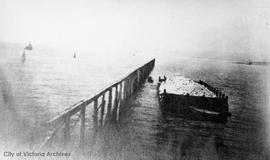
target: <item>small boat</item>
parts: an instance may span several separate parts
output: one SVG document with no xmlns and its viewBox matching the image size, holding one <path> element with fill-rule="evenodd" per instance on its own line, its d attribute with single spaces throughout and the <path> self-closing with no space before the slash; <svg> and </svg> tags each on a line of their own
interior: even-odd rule
<svg viewBox="0 0 270 160">
<path fill-rule="evenodd" d="M 198 113 L 201 113 L 209 115 L 213 115 L 217 116 L 221 114 L 220 113 L 213 111 L 202 109 L 200 109 L 195 106 L 189 106 L 190 109 Z"/>
<path fill-rule="evenodd" d="M 29 42 L 29 44 L 23 49 L 28 50 L 32 50 L 33 48 L 32 44 Z"/>
<path fill-rule="evenodd" d="M 221 113 L 214 111 L 207 110 L 205 109 L 201 109 L 195 106 L 189 106 L 189 111 L 188 115 L 189 117 L 190 118 L 194 120 L 208 121 L 215 122 L 219 122 L 223 123 L 225 122 L 226 124 L 227 120 L 226 115 L 222 115 Z"/>
</svg>

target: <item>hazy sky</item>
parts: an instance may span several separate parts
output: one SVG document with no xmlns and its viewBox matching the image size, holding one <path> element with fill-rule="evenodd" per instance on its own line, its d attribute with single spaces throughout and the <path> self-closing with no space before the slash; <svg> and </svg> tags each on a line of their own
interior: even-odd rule
<svg viewBox="0 0 270 160">
<path fill-rule="evenodd" d="M 161 52 L 176 52 L 180 51 L 207 52 L 211 54 L 217 54 L 231 53 L 240 54 L 244 53 L 248 55 L 253 54 L 263 58 L 267 57 L 270 50 L 270 3 L 266 0 L 155 0 L 99 0 L 95 1 L 87 0 L 0 0 L 0 41 L 7 41 L 25 43 L 30 41 L 34 44 L 48 45 L 97 51 L 101 50 L 113 52 L 122 51 L 132 51 L 136 50 L 140 52 L 154 51 Z"/>
</svg>

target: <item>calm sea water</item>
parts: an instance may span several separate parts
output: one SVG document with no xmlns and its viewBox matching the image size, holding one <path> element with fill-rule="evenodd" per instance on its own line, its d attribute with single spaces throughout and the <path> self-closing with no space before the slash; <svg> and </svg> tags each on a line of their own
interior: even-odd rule
<svg viewBox="0 0 270 160">
<path fill-rule="evenodd" d="M 127 122 L 128 130 L 132 130 L 133 134 L 136 133 L 136 141 L 139 141 L 143 149 L 141 151 L 150 159 L 269 159 L 266 154 L 269 154 L 269 143 L 268 139 L 269 129 L 269 87 L 267 83 L 269 82 L 269 69 L 265 66 L 256 66 L 240 65 L 234 64 L 228 61 L 222 61 L 201 59 L 179 58 L 168 63 L 157 65 L 153 74 L 154 78 L 160 75 L 183 75 L 190 78 L 203 80 L 223 91 L 229 96 L 229 105 L 232 115 L 227 124 L 217 124 L 209 122 L 195 121 L 169 115 L 162 114 L 158 108 L 156 92 L 156 86 L 151 84 L 146 84 L 146 86 L 142 91 L 138 93 L 137 99 L 133 102 L 132 108 L 127 117 L 131 117 Z"/>
<path fill-rule="evenodd" d="M 201 79 L 221 90 L 229 96 L 229 104 L 232 115 L 227 124 L 217 124 L 209 122 L 194 121 L 160 113 L 156 90 L 156 85 L 147 83 L 133 98 L 125 115 L 121 131 L 117 134 L 121 137 L 117 145 L 107 157 L 125 159 L 242 159 L 267 159 L 268 149 L 269 119 L 270 115 L 269 102 L 269 85 L 269 66 L 260 66 L 235 64 L 229 61 L 182 57 L 178 55 L 167 59 L 157 57 L 155 70 L 152 74 L 155 80 L 159 75 L 175 76 L 180 74 L 193 79 Z M 73 60 L 73 52 L 66 52 L 37 48 L 32 51 L 25 51 L 26 55 L 23 59 L 23 46 L 0 44 L 0 66 L 1 86 L 12 99 L 12 107 L 19 116 L 33 126 L 37 125 L 51 118 L 71 105 L 84 98 L 89 97 L 105 86 L 121 78 L 141 64 L 148 60 L 132 55 L 128 57 L 120 56 L 116 57 L 104 54 L 93 54 L 77 53 L 77 58 Z"/>
</svg>

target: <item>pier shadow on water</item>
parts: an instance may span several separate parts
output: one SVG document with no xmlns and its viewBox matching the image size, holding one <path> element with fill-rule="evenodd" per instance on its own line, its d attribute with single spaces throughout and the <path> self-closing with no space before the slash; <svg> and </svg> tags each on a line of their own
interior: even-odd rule
<svg viewBox="0 0 270 160">
<path fill-rule="evenodd" d="M 208 122 L 194 121 L 181 117 L 163 113 L 159 108 L 159 104 L 156 89 L 156 85 L 152 84 L 146 83 L 144 88 L 140 90 L 126 103 L 119 122 L 109 125 L 100 132 L 96 143 L 98 147 L 98 152 L 89 152 L 89 156 L 98 155 L 102 155 L 102 159 L 139 159 L 154 159 L 152 160 L 161 159 L 225 159 L 228 154 L 228 146 L 224 142 L 222 133 L 224 129 L 224 124 L 215 124 Z"/>
</svg>

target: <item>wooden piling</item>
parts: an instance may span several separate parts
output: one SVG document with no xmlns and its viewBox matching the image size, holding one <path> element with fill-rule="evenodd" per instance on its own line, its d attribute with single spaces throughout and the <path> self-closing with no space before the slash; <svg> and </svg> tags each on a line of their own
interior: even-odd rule
<svg viewBox="0 0 270 160">
<path fill-rule="evenodd" d="M 118 95 L 119 95 L 118 100 L 118 105 L 116 110 L 117 114 L 117 120 L 119 120 L 120 111 L 122 103 L 122 83 L 120 83 L 120 87 Z"/>
<path fill-rule="evenodd" d="M 100 126 L 103 126 L 103 123 L 104 111 L 106 101 L 105 100 L 105 92 L 102 97 L 101 107 L 100 118 Z"/>
<path fill-rule="evenodd" d="M 224 100 L 225 98 L 225 94 L 223 92 L 222 97 Z"/>
<path fill-rule="evenodd" d="M 123 83 L 120 83 L 119 96 L 119 105 L 121 105 L 122 101 L 122 97 L 123 99 L 122 94 L 123 90 L 122 92 L 123 88 Z"/>
<path fill-rule="evenodd" d="M 222 98 L 222 92 L 220 90 L 219 94 L 219 98 Z"/>
<path fill-rule="evenodd" d="M 122 109 L 124 106 L 123 107 L 124 102 L 123 104 L 124 98 L 124 89 L 123 85 L 125 84 L 121 83 L 120 84 L 120 88 L 119 97 L 119 101 L 118 116 L 118 120 L 120 120 L 120 116 L 121 116 Z"/>
<path fill-rule="evenodd" d="M 93 119 L 94 125 L 93 123 L 94 127 L 94 131 L 96 132 L 98 128 L 98 98 L 95 98 L 94 103 L 94 110 Z"/>
<path fill-rule="evenodd" d="M 129 80 L 131 81 L 130 84 L 130 95 L 132 95 L 134 90 L 134 79 Z"/>
<path fill-rule="evenodd" d="M 140 70 L 137 70 L 137 83 L 140 84 L 141 77 L 140 76 Z"/>
<path fill-rule="evenodd" d="M 128 90 L 127 89 L 128 95 L 127 99 L 128 98 L 130 98 L 131 94 L 131 80 L 132 79 L 128 78 L 128 86 L 127 84 Z"/>
<path fill-rule="evenodd" d="M 108 103 L 107 110 L 107 118 L 106 116 L 107 121 L 110 121 L 111 119 L 111 115 L 112 101 L 112 88 L 110 88 L 109 91 Z"/>
<path fill-rule="evenodd" d="M 70 137 L 70 118 L 67 114 L 67 116 L 65 116 L 65 120 L 64 135 L 64 142 L 67 143 L 69 141 Z"/>
<path fill-rule="evenodd" d="M 128 97 L 128 79 L 125 79 L 124 83 L 125 91 L 124 90 L 125 94 L 123 95 L 125 95 L 125 99 L 129 98 Z"/>
<path fill-rule="evenodd" d="M 85 130 L 85 115 L 86 105 L 82 105 L 81 107 L 80 120 L 81 118 L 80 133 L 80 148 L 84 148 L 84 144 Z"/>
<path fill-rule="evenodd" d="M 228 96 L 225 96 L 225 98 L 228 104 Z"/>
<path fill-rule="evenodd" d="M 112 114 L 112 121 L 115 122 L 116 122 L 117 118 L 117 114 L 118 104 L 118 97 L 119 99 L 118 94 L 118 85 L 116 85 L 115 90 L 114 104 Z"/>
</svg>

